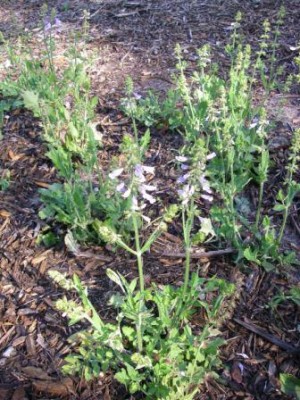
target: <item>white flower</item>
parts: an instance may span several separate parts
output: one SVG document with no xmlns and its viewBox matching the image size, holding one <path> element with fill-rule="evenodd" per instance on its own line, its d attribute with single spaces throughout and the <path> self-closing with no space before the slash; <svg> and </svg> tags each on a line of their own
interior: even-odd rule
<svg viewBox="0 0 300 400">
<path fill-rule="evenodd" d="M 132 196 L 132 202 L 131 209 L 134 211 L 138 211 L 142 210 L 147 206 L 144 204 L 142 204 L 139 206 L 137 197 L 136 196 Z"/>
<path fill-rule="evenodd" d="M 157 200 L 153 197 L 153 196 L 146 192 L 149 191 L 155 191 L 156 189 L 156 187 L 151 185 L 142 185 L 139 187 L 139 191 L 143 198 L 148 201 L 152 204 Z"/>
<path fill-rule="evenodd" d="M 132 196 L 132 205 L 131 207 L 133 211 L 135 211 L 139 210 L 138 204 L 138 200 L 137 200 L 136 196 Z"/>
<path fill-rule="evenodd" d="M 155 168 L 153 167 L 147 166 L 143 166 L 142 164 L 141 168 L 142 167 L 143 172 L 148 173 L 153 175 L 155 172 Z"/>
<path fill-rule="evenodd" d="M 205 194 L 202 194 L 201 196 L 203 199 L 209 201 L 207 202 L 212 202 L 213 201 L 213 197 Z"/>
<path fill-rule="evenodd" d="M 145 200 L 149 201 L 150 204 L 154 204 L 156 200 L 154 197 L 145 191 L 141 191 L 142 196 Z"/>
<path fill-rule="evenodd" d="M 212 153 L 210 153 L 206 158 L 206 160 L 210 160 L 216 157 L 216 153 L 214 152 Z"/>
<path fill-rule="evenodd" d="M 113 171 L 108 175 L 110 179 L 114 179 L 120 176 L 122 173 L 124 169 L 123 168 L 119 168 Z"/>
<path fill-rule="evenodd" d="M 142 190 L 150 191 L 154 191 L 157 190 L 157 187 L 152 185 L 143 184 L 141 187 Z"/>
<path fill-rule="evenodd" d="M 128 198 L 129 197 L 131 193 L 131 189 L 130 188 L 128 189 L 123 193 L 122 197 L 124 198 Z"/>
<path fill-rule="evenodd" d="M 180 162 L 187 162 L 188 160 L 188 158 L 184 156 L 176 156 L 175 159 Z"/>
<path fill-rule="evenodd" d="M 202 188 L 204 191 L 210 194 L 212 193 L 212 191 L 210 187 L 210 185 L 207 179 L 202 175 L 199 180 Z"/>
</svg>

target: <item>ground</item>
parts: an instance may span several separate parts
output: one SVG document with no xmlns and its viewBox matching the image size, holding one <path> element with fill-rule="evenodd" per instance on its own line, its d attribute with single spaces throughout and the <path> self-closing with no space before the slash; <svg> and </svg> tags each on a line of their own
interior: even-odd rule
<svg viewBox="0 0 300 400">
<path fill-rule="evenodd" d="M 47 271 L 54 267 L 71 275 L 76 272 L 89 287 L 93 302 L 103 318 L 111 318 L 107 300 L 114 289 L 106 277 L 105 268 L 112 267 L 124 272 L 129 279 L 136 274 L 136 264 L 122 253 L 111 253 L 109 249 L 97 247 L 82 250 L 76 255 L 69 253 L 63 245 L 49 249 L 37 244 L 36 240 L 44 225 L 37 215 L 41 206 L 38 189 L 57 181 L 54 169 L 45 155 L 46 147 L 42 140 L 40 123 L 27 110 L 16 110 L 8 115 L 3 129 L 4 137 L 0 144 L 0 173 L 8 169 L 11 174 L 11 184 L 5 192 L 0 193 L 0 400 L 40 399 L 74 399 L 120 400 L 126 398 L 126 392 L 109 376 L 88 384 L 77 378 L 63 377 L 59 369 L 64 356 L 70 350 L 66 338 L 77 329 L 68 327 L 66 318 L 55 310 L 54 302 L 64 294 L 48 278 Z M 124 92 L 125 76 L 132 76 L 136 92 L 141 94 L 151 87 L 164 93 L 170 86 L 172 74 L 175 70 L 174 49 L 176 42 L 181 44 L 186 57 L 193 65 L 196 49 L 207 42 L 211 44 L 216 58 L 225 70 L 227 66 L 223 51 L 236 11 L 243 12 L 243 33 L 251 45 L 256 46 L 263 19 L 267 17 L 273 21 L 281 2 L 273 0 L 215 0 L 168 0 L 132 0 L 66 1 L 52 0 L 45 3 L 55 8 L 64 25 L 59 44 L 63 55 L 68 32 L 82 24 L 83 8 L 90 12 L 90 33 L 89 48 L 97 54 L 92 76 L 94 94 L 99 97 L 98 122 L 104 141 L 103 163 L 114 153 L 123 133 L 130 129 L 130 123 L 119 110 L 119 102 Z M 287 372 L 299 376 L 299 310 L 293 302 L 284 302 L 275 313 L 266 306 L 274 294 L 299 284 L 299 273 L 292 271 L 288 274 L 267 273 L 252 264 L 247 271 L 240 271 L 229 256 L 221 255 L 194 261 L 194 269 L 199 265 L 203 275 L 217 274 L 237 284 L 238 289 L 232 318 L 221 327 L 227 343 L 220 352 L 225 367 L 220 371 L 221 381 L 208 380 L 198 399 L 266 399 L 275 400 L 292 398 L 279 393 L 279 372 Z M 282 177 L 283 161 L 287 155 L 291 129 L 300 126 L 300 96 L 296 89 L 286 100 L 282 108 L 279 94 L 271 93 L 268 113 L 277 119 L 277 126 L 270 139 L 270 147 L 276 167 L 269 187 L 269 197 L 264 199 L 264 207 L 268 207 L 272 194 L 272 187 Z M 25 30 L 32 33 L 32 47 L 35 52 L 35 35 L 39 35 L 41 2 L 37 0 L 21 0 L 17 2 L 2 0 L 0 7 L 0 28 L 4 35 L 12 41 Z M 181 248 L 180 230 L 175 227 L 173 233 L 162 238 L 146 259 L 148 281 L 176 284 L 182 280 L 183 259 L 160 256 L 165 246 Z M 287 14 L 278 52 L 279 63 L 285 66 L 288 72 L 295 72 L 296 67 L 293 61 L 300 38 L 300 13 L 299 0 L 285 0 Z M 149 160 L 160 162 L 160 177 L 164 184 L 161 194 L 166 196 L 172 180 L 172 171 L 167 168 L 166 150 L 177 146 L 180 139 L 170 132 L 153 132 L 153 144 L 148 154 Z M 299 200 L 289 221 L 286 240 L 293 243 L 295 250 L 299 252 Z"/>
</svg>

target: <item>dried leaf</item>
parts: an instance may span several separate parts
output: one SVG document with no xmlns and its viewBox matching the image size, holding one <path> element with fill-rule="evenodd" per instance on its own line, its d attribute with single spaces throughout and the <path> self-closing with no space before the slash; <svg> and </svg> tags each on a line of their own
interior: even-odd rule
<svg viewBox="0 0 300 400">
<path fill-rule="evenodd" d="M 0 216 L 4 218 L 9 218 L 11 215 L 12 214 L 8 211 L 4 209 L 1 209 L 0 212 Z"/>
<path fill-rule="evenodd" d="M 33 385 L 36 391 L 44 392 L 54 396 L 67 396 L 71 394 L 74 394 L 74 388 L 72 379 L 68 378 L 65 378 L 60 381 L 41 381 L 37 380 L 33 382 Z"/>
<path fill-rule="evenodd" d="M 29 366 L 22 368 L 22 372 L 28 377 L 32 378 L 33 379 L 47 380 L 51 380 L 52 378 L 44 371 L 40 368 L 32 366 Z"/>
</svg>

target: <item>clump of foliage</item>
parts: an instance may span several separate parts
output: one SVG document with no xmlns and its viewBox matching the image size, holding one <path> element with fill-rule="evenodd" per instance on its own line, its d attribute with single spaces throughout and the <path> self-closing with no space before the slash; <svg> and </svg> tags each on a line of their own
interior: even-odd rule
<svg viewBox="0 0 300 400">
<path fill-rule="evenodd" d="M 161 101 L 153 92 L 144 99 L 128 99 L 123 102 L 123 110 L 147 126 L 166 126 L 182 135 L 186 149 L 192 148 L 198 140 L 202 140 L 207 152 L 216 155 L 206 168 L 213 192 L 209 211 L 217 237 L 238 250 L 237 262 L 244 259 L 262 266 L 267 270 L 275 269 L 274 263 L 281 265 L 297 262 L 294 253 L 283 254 L 280 250 L 290 208 L 296 195 L 300 190 L 300 184 L 296 182 L 294 176 L 299 163 L 299 149 L 300 130 L 296 129 L 293 134 L 285 179 L 274 204 L 274 212 L 283 214 L 281 225 L 277 231 L 274 227 L 274 218 L 263 213 L 263 199 L 272 161 L 269 154 L 268 137 L 272 124 L 267 120 L 266 105 L 268 93 L 277 86 L 277 77 L 282 73 L 281 68 L 277 68 L 275 55 L 280 33 L 279 29 L 284 15 L 284 10 L 280 9 L 274 35 L 272 36 L 269 22 L 265 21 L 259 49 L 254 55 L 250 46 L 243 44 L 238 29 L 240 25 L 241 15 L 237 15 L 231 42 L 225 49 L 231 59 L 231 66 L 227 76 L 221 77 L 216 64 L 212 63 L 212 55 L 209 45 L 204 45 L 198 52 L 198 69 L 194 71 L 191 77 L 186 74 L 187 66 L 180 47 L 176 46 L 177 73 L 173 79 L 174 87 L 168 92 L 166 100 Z M 253 88 L 260 84 L 265 88 L 265 95 L 260 103 L 252 101 Z M 253 204 L 248 196 L 249 188 L 254 186 L 258 188 L 258 204 Z M 267 58 L 267 48 L 271 48 L 271 59 Z M 293 81 L 291 76 L 288 81 Z"/>
<path fill-rule="evenodd" d="M 154 175 L 154 168 L 141 164 L 142 150 L 141 143 L 137 136 L 132 140 L 131 155 L 126 171 L 122 168 L 117 168 L 109 174 L 109 178 L 114 184 L 117 192 L 121 192 L 128 201 L 126 215 L 133 228 L 134 238 L 133 246 L 119 233 L 103 222 L 95 220 L 93 224 L 101 240 L 113 246 L 121 247 L 136 258 L 139 277 L 129 283 L 122 275 L 109 269 L 107 271 L 108 277 L 121 288 L 122 294 L 115 294 L 109 302 L 117 311 L 116 324 L 106 323 L 101 319 L 88 298 L 88 292 L 76 275 L 72 281 L 56 271 L 50 271 L 51 277 L 66 290 L 76 290 L 80 298 L 80 303 L 65 298 L 56 302 L 57 308 L 67 315 L 72 325 L 84 319 L 89 322 L 90 328 L 75 335 L 69 340 L 77 345 L 77 352 L 67 356 L 63 371 L 70 374 L 81 373 L 87 380 L 111 369 L 118 381 L 126 386 L 130 393 L 143 393 L 146 398 L 175 400 L 180 399 L 192 400 L 199 390 L 199 385 L 219 366 L 218 349 L 223 342 L 217 328 L 222 304 L 226 296 L 232 294 L 235 286 L 217 278 L 205 279 L 195 274 L 190 277 L 191 236 L 197 211 L 194 198 L 202 192 L 199 178 L 204 176 L 206 163 L 203 157 L 203 143 L 199 142 L 191 151 L 194 157 L 191 167 L 194 172 L 191 182 L 193 189 L 187 193 L 184 189 L 179 189 L 180 205 L 171 205 L 160 218 L 153 221 L 143 214 L 146 204 L 157 202 L 156 187 L 147 183 L 147 175 Z M 183 285 L 177 289 L 171 286 L 158 287 L 154 284 L 146 289 L 143 261 L 143 255 L 173 220 L 180 211 L 182 216 L 186 259 Z M 198 334 L 193 332 L 190 323 L 192 316 L 203 307 L 207 316 Z M 141 231 L 151 227 L 150 233 L 145 241 L 141 241 Z M 205 296 L 213 294 L 212 300 L 208 303 Z"/>
<path fill-rule="evenodd" d="M 273 297 L 270 302 L 269 304 L 272 309 L 276 309 L 278 305 L 285 301 L 292 301 L 296 306 L 300 306 L 300 288 L 296 286 L 294 286 L 290 288 L 290 289 L 287 293 L 283 292 L 281 292 Z"/>
</svg>

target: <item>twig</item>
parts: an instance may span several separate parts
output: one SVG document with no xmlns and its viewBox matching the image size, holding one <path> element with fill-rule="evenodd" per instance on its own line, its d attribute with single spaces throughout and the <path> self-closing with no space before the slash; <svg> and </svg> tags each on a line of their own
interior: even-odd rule
<svg viewBox="0 0 300 400">
<path fill-rule="evenodd" d="M 234 321 L 238 324 L 249 330 L 254 333 L 266 339 L 270 342 L 281 348 L 286 351 L 293 354 L 300 354 L 300 348 L 296 348 L 292 346 L 278 338 L 273 335 L 270 334 L 266 331 L 252 323 L 243 321 L 237 318 L 233 318 Z"/>
<path fill-rule="evenodd" d="M 227 248 L 227 249 L 211 251 L 207 252 L 192 253 L 191 252 L 190 257 L 195 259 L 204 258 L 209 258 L 218 256 L 222 255 L 231 254 L 235 252 L 236 252 L 236 250 L 231 248 Z M 153 253 L 153 256 L 158 257 L 182 258 L 185 258 L 185 253 L 164 252 L 162 253 Z"/>
<path fill-rule="evenodd" d="M 73 254 L 77 257 L 88 258 L 92 258 L 97 260 L 107 262 L 111 262 L 113 259 L 111 257 L 107 257 L 99 254 L 96 254 L 91 251 L 87 251 L 83 252 L 79 251 L 77 251 Z"/>
</svg>

